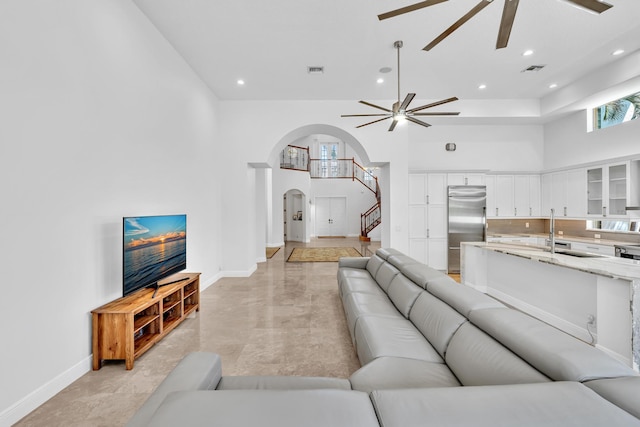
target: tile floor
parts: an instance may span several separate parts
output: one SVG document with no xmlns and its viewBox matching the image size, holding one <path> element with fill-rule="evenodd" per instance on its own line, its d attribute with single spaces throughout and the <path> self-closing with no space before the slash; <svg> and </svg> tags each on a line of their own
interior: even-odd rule
<svg viewBox="0 0 640 427">
<path fill-rule="evenodd" d="M 122 426 L 183 356 L 192 351 L 211 351 L 221 355 L 224 375 L 297 375 L 347 377 L 360 366 L 348 333 L 336 283 L 337 263 L 287 263 L 286 260 L 293 248 L 299 246 L 353 246 L 366 256 L 380 247 L 379 242 L 364 243 L 355 238 L 340 239 L 315 239 L 309 244 L 290 242 L 272 258 L 258 265 L 257 271 L 249 278 L 223 278 L 201 293 L 201 311 L 178 327 L 135 362 L 134 369 L 126 371 L 123 362 L 107 362 L 100 370 L 89 372 L 16 424 L 20 427 L 31 426 Z"/>
</svg>

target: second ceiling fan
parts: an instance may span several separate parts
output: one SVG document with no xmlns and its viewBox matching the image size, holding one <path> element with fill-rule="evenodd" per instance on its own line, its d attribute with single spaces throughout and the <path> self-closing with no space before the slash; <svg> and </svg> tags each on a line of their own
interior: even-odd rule
<svg viewBox="0 0 640 427">
<path fill-rule="evenodd" d="M 395 41 L 394 46 L 397 50 L 397 72 L 398 96 L 397 100 L 390 109 L 364 101 L 358 101 L 362 104 L 384 111 L 386 113 L 370 114 L 355 114 L 343 115 L 340 117 L 382 117 L 373 121 L 357 126 L 359 128 L 392 118 L 393 120 L 388 130 L 393 131 L 398 123 L 403 120 L 407 120 L 413 123 L 426 127 L 430 127 L 430 124 L 418 119 L 417 116 L 456 116 L 460 114 L 459 112 L 420 112 L 420 111 L 458 100 L 458 97 L 452 97 L 414 108 L 408 110 L 408 106 L 416 95 L 415 93 L 408 93 L 402 102 L 400 102 L 400 50 L 403 46 L 403 41 Z"/>
<path fill-rule="evenodd" d="M 507 46 L 518 6 L 520 0 L 504 0 L 504 6 L 496 44 L 496 49 L 504 48 Z M 429 51 L 456 30 L 490 4 L 495 0 L 481 0 L 478 4 L 427 45 L 422 50 Z M 378 15 L 379 20 L 383 20 L 441 3 L 449 0 L 428 0 Z M 613 6 L 609 4 L 598 0 L 564 0 L 589 11 L 600 14 Z"/>
</svg>

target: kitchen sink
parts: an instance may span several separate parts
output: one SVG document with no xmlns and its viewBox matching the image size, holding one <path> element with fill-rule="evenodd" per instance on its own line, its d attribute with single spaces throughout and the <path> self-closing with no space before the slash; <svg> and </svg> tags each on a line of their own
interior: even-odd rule
<svg viewBox="0 0 640 427">
<path fill-rule="evenodd" d="M 596 254 L 581 252 L 569 250 L 556 250 L 555 253 L 558 254 L 566 255 L 581 258 L 603 258 L 604 256 Z"/>
</svg>

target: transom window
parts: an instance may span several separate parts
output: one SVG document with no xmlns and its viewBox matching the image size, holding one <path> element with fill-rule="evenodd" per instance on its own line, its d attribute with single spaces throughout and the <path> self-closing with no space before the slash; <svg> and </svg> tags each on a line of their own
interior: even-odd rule
<svg viewBox="0 0 640 427">
<path fill-rule="evenodd" d="M 620 124 L 640 117 L 640 92 L 638 92 L 607 103 L 593 109 L 593 129 L 602 129 Z"/>
</svg>

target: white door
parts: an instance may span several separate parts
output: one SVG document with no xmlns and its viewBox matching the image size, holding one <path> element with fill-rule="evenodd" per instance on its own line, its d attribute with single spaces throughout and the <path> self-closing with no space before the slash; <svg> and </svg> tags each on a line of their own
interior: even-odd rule
<svg viewBox="0 0 640 427">
<path fill-rule="evenodd" d="M 319 237 L 342 237 L 346 236 L 346 197 L 316 197 L 316 235 Z"/>
</svg>

